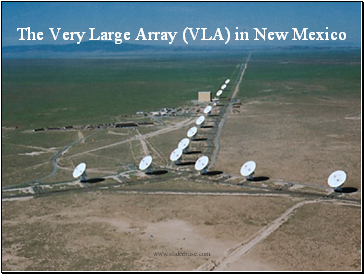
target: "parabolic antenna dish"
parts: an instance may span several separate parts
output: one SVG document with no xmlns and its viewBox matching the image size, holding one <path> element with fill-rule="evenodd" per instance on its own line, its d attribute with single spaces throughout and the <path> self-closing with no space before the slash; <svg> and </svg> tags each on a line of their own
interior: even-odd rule
<svg viewBox="0 0 364 274">
<path fill-rule="evenodd" d="M 193 126 L 195 127 L 190 128 L 187 133 L 187 137 L 190 138 L 196 135 L 197 131 L 197 127 Z"/>
<path fill-rule="evenodd" d="M 209 114 L 211 112 L 212 108 L 212 106 L 208 106 L 204 109 L 204 113 L 207 114 Z"/>
<path fill-rule="evenodd" d="M 207 156 L 203 156 L 201 157 L 196 161 L 195 165 L 195 169 L 198 171 L 200 171 L 204 169 L 208 164 L 209 160 Z"/>
<path fill-rule="evenodd" d="M 145 170 L 146 169 L 151 165 L 152 161 L 152 157 L 151 156 L 148 156 L 144 157 L 141 161 L 139 165 L 139 169 L 141 170 Z"/>
<path fill-rule="evenodd" d="M 225 82 L 226 86 L 228 83 L 229 85 L 230 79 L 227 79 Z"/>
<path fill-rule="evenodd" d="M 341 170 L 338 170 L 334 172 L 329 176 L 328 181 L 329 186 L 333 188 L 337 188 L 344 184 L 345 181 L 347 176 L 345 172 Z"/>
<path fill-rule="evenodd" d="M 185 138 L 181 140 L 178 145 L 178 148 L 182 150 L 188 147 L 188 146 L 190 142 L 191 141 L 187 138 Z"/>
<path fill-rule="evenodd" d="M 73 177 L 76 178 L 80 177 L 85 171 L 86 169 L 86 165 L 85 163 L 81 163 L 74 169 L 73 173 Z"/>
<path fill-rule="evenodd" d="M 218 90 L 216 94 L 217 97 L 221 96 L 223 92 L 222 90 Z"/>
<path fill-rule="evenodd" d="M 242 165 L 242 166 L 240 170 L 241 175 L 244 176 L 248 176 L 252 174 L 255 171 L 256 167 L 256 163 L 253 161 L 249 161 Z"/>
<path fill-rule="evenodd" d="M 221 87 L 222 91 L 223 90 L 228 86 L 225 84 L 223 84 Z"/>
<path fill-rule="evenodd" d="M 199 116 L 201 117 L 198 117 L 196 121 L 196 125 L 200 125 L 205 121 L 205 117 L 203 116 Z"/>
<path fill-rule="evenodd" d="M 174 149 L 176 150 L 173 150 L 170 156 L 170 160 L 173 162 L 174 162 L 181 158 L 183 152 L 182 149 L 178 148 Z"/>
</svg>

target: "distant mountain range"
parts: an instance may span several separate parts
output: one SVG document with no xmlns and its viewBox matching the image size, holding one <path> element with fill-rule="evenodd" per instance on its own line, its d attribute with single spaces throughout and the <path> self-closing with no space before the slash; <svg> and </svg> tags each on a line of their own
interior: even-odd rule
<svg viewBox="0 0 364 274">
<path fill-rule="evenodd" d="M 14 52 L 20 52 L 41 51 L 45 52 L 49 51 L 56 52 L 95 52 L 99 51 L 108 52 L 134 51 L 147 50 L 155 48 L 155 46 L 141 45 L 124 43 L 118 45 L 112 42 L 99 42 L 88 41 L 78 44 L 71 44 L 53 45 L 49 44 L 29 46 L 30 45 L 14 46 L 7 46 L 2 48 L 3 53 Z"/>
<path fill-rule="evenodd" d="M 85 54 L 96 53 L 102 54 L 103 53 L 135 52 L 157 50 L 160 48 L 155 46 L 132 44 L 125 43 L 121 44 L 116 44 L 112 42 L 101 42 L 87 41 L 79 44 L 72 43 L 74 44 L 51 45 L 53 44 L 35 45 L 7 46 L 2 47 L 2 56 L 6 58 L 17 57 L 48 57 L 55 56 L 55 57 L 64 55 L 67 56 L 77 54 L 81 54 L 81 56 Z"/>
<path fill-rule="evenodd" d="M 105 42 L 86 41 L 79 44 L 68 44 L 54 45 L 50 44 L 38 45 L 31 45 L 9 46 L 2 47 L 2 58 L 52 58 L 80 57 L 110 55 L 114 54 L 131 53 L 174 52 L 187 51 L 185 52 L 198 51 L 215 51 L 238 50 L 263 49 L 284 49 L 288 50 L 311 49 L 319 49 L 337 47 L 337 45 L 301 46 L 231 46 L 220 46 L 216 47 L 207 46 L 166 46 L 148 45 L 132 44 L 128 43 L 116 44 L 113 42 L 103 41 Z M 361 45 L 351 44 L 344 45 L 341 47 L 361 47 Z"/>
</svg>

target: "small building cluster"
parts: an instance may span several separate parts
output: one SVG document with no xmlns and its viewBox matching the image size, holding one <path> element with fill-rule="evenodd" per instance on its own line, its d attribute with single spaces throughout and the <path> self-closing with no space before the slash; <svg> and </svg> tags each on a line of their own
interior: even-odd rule
<svg viewBox="0 0 364 274">
<path fill-rule="evenodd" d="M 180 107 L 176 108 L 164 108 L 158 111 L 152 111 L 148 113 L 141 112 L 137 112 L 138 115 L 138 113 L 142 113 L 146 116 L 174 116 L 181 115 L 185 113 L 183 109 Z"/>
<path fill-rule="evenodd" d="M 119 122 L 115 123 L 101 124 L 89 125 L 75 126 L 55 127 L 41 128 L 37 128 L 33 130 L 34 132 L 47 131 L 52 131 L 71 130 L 89 130 L 100 129 L 121 128 L 126 128 L 142 126 L 154 125 L 153 122 L 142 122 L 138 123 L 132 122 Z"/>
<path fill-rule="evenodd" d="M 197 113 L 201 111 L 198 106 L 200 103 L 213 101 L 211 98 L 211 91 L 198 91 L 198 100 L 199 101 L 195 102 L 196 107 L 192 108 L 184 108 L 180 107 L 176 108 L 164 108 L 158 111 L 145 112 L 143 111 L 137 111 L 136 114 L 138 116 L 144 116 L 146 117 L 151 116 L 155 117 L 156 116 L 177 116 L 192 113 Z M 153 125 L 153 122 L 141 122 L 137 123 L 133 122 L 116 122 L 118 123 L 98 124 L 93 125 L 73 126 L 57 127 L 37 128 L 33 130 L 34 132 L 47 131 L 77 130 L 92 130 L 97 129 L 120 128 L 128 128 L 133 127 Z"/>
</svg>

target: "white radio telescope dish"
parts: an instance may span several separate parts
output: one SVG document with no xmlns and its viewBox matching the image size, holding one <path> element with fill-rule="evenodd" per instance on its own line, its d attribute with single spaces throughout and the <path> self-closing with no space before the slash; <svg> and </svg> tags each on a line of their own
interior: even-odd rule
<svg viewBox="0 0 364 274">
<path fill-rule="evenodd" d="M 330 187 L 335 189 L 336 190 L 340 190 L 340 188 L 344 183 L 346 179 L 347 176 L 345 172 L 341 170 L 337 170 L 337 171 L 332 172 L 328 179 L 328 183 Z"/>
<path fill-rule="evenodd" d="M 223 92 L 222 90 L 218 90 L 216 94 L 217 97 L 221 96 Z"/>
<path fill-rule="evenodd" d="M 198 117 L 196 121 L 196 125 L 198 125 L 202 127 L 203 122 L 204 124 L 205 118 L 204 116 L 199 116 L 201 117 Z"/>
<path fill-rule="evenodd" d="M 202 171 L 202 173 L 206 173 L 206 168 L 209 162 L 209 158 L 207 156 L 203 156 L 201 157 L 196 161 L 195 165 L 195 169 L 198 171 Z"/>
<path fill-rule="evenodd" d="M 81 175 L 81 181 L 85 181 L 86 179 L 86 165 L 85 163 L 81 163 L 77 166 L 76 167 L 73 172 L 73 177 L 76 178 L 80 177 Z"/>
<path fill-rule="evenodd" d="M 170 156 L 170 160 L 173 162 L 174 162 L 178 161 L 181 157 L 183 152 L 181 151 L 183 150 L 179 148 L 175 148 L 177 149 L 173 150 Z"/>
<path fill-rule="evenodd" d="M 221 86 L 221 90 L 224 90 L 227 86 L 228 85 L 224 84 Z"/>
<path fill-rule="evenodd" d="M 141 170 L 145 170 L 149 168 L 152 162 L 152 158 L 151 156 L 147 156 L 143 158 L 139 164 L 139 169 Z"/>
<path fill-rule="evenodd" d="M 187 135 L 188 138 L 191 138 L 195 136 L 197 132 L 197 127 L 195 126 L 193 127 L 192 127 L 188 130 Z"/>
<path fill-rule="evenodd" d="M 212 108 L 212 106 L 207 106 L 204 110 L 203 112 L 206 114 L 209 114 L 211 112 Z"/>
<path fill-rule="evenodd" d="M 226 86 L 228 83 L 229 85 L 230 79 L 227 79 L 225 82 Z"/>
<path fill-rule="evenodd" d="M 188 148 L 189 144 L 190 144 L 190 140 L 187 138 L 182 139 L 180 142 L 179 141 L 178 148 L 179 148 L 183 150 L 186 150 L 184 149 Z"/>
<path fill-rule="evenodd" d="M 242 176 L 244 176 L 249 180 L 253 179 L 254 172 L 256 168 L 256 163 L 253 161 L 249 161 L 245 163 L 241 166 L 240 172 Z"/>
</svg>

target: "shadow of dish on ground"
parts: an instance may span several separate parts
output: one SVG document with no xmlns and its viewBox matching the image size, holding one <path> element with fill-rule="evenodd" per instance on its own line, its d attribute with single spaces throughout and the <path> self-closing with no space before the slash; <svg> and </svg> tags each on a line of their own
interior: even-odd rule
<svg viewBox="0 0 364 274">
<path fill-rule="evenodd" d="M 203 173 L 202 174 L 202 175 L 213 176 L 219 175 L 223 173 L 223 171 L 208 171 Z"/>
<path fill-rule="evenodd" d="M 155 171 L 151 171 L 145 172 L 145 174 L 150 175 L 162 175 L 168 173 L 168 171 L 166 170 L 153 170 Z"/>
<path fill-rule="evenodd" d="M 266 181 L 270 179 L 269 177 L 265 176 L 256 176 L 258 177 L 254 177 L 251 179 L 247 179 L 247 181 L 251 181 L 256 182 Z"/>
<path fill-rule="evenodd" d="M 358 191 L 358 189 L 354 187 L 343 187 L 340 189 L 335 189 L 334 191 L 337 193 L 345 193 L 345 194 L 349 193 L 353 193 Z"/>
<path fill-rule="evenodd" d="M 81 180 L 81 183 L 95 183 L 100 182 L 106 180 L 103 178 L 91 178 L 87 179 Z"/>
<path fill-rule="evenodd" d="M 176 163 L 176 165 L 180 166 L 195 165 L 195 162 L 193 161 L 185 161 L 187 162 Z"/>
<path fill-rule="evenodd" d="M 190 154 L 199 154 L 203 152 L 201 151 L 187 151 L 189 152 L 185 152 L 183 153 L 187 155 Z"/>
</svg>

